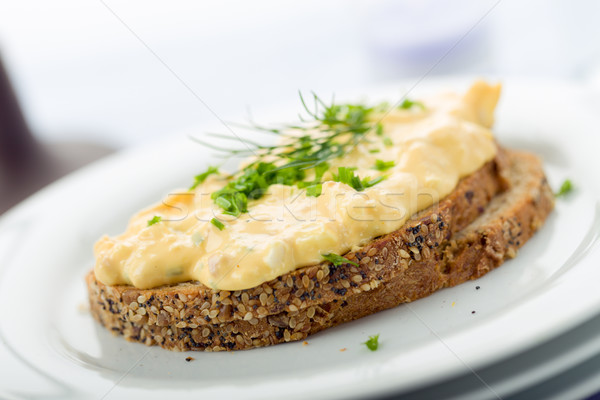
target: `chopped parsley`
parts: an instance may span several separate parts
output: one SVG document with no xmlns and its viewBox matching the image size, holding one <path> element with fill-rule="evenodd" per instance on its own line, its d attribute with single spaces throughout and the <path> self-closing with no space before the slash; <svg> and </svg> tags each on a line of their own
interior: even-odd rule
<svg viewBox="0 0 600 400">
<path fill-rule="evenodd" d="M 388 136 L 384 137 L 383 142 L 386 147 L 390 147 L 394 145 L 393 144 L 392 140 L 388 137 L 386 137 Z"/>
<path fill-rule="evenodd" d="M 330 262 L 335 266 L 339 266 L 343 264 L 351 264 L 358 267 L 359 265 L 355 262 L 349 260 L 344 257 L 341 256 L 334 253 L 329 253 L 325 254 L 322 254 L 322 257 L 326 260 Z"/>
<path fill-rule="evenodd" d="M 385 171 L 395 166 L 395 162 L 393 160 L 391 161 L 386 161 L 388 162 L 378 159 L 377 158 L 374 168 L 379 171 Z"/>
<path fill-rule="evenodd" d="M 404 99 L 404 101 L 400 104 L 398 108 L 408 110 L 406 109 L 410 109 L 414 107 L 418 107 L 424 110 L 425 108 L 424 104 L 421 102 L 417 101 L 413 101 L 409 99 Z"/>
<path fill-rule="evenodd" d="M 381 122 L 378 122 L 376 125 L 376 129 L 375 131 L 378 136 L 382 136 L 384 132 L 383 130 L 383 126 Z"/>
<path fill-rule="evenodd" d="M 573 190 L 573 185 L 570 179 L 566 179 L 562 184 L 558 191 L 558 192 L 555 193 L 555 197 L 560 197 L 565 196 Z"/>
<path fill-rule="evenodd" d="M 226 227 L 225 226 L 222 222 L 215 218 L 212 218 L 209 222 L 220 230 L 222 230 Z"/>
<path fill-rule="evenodd" d="M 355 173 L 356 167 L 338 167 L 338 174 L 333 174 L 334 181 L 344 183 L 350 186 L 356 190 L 361 191 L 367 188 L 371 187 L 384 180 L 385 178 L 382 176 L 372 179 L 372 180 L 368 177 L 362 179 Z"/>
<path fill-rule="evenodd" d="M 160 216 L 154 216 L 153 218 L 147 221 L 147 226 L 151 226 L 162 221 L 162 217 Z"/>
<path fill-rule="evenodd" d="M 378 341 L 379 337 L 379 334 L 377 334 L 373 336 L 369 336 L 369 338 L 366 342 L 362 343 L 365 344 L 369 350 L 374 351 L 376 351 L 377 350 L 379 345 Z"/>
<path fill-rule="evenodd" d="M 219 173 L 219 169 L 218 168 L 213 166 L 209 166 L 207 170 L 204 172 L 200 174 L 195 176 L 193 185 L 189 188 L 189 190 L 193 190 L 194 189 L 199 185 L 203 183 L 207 178 L 208 176 Z"/>
</svg>

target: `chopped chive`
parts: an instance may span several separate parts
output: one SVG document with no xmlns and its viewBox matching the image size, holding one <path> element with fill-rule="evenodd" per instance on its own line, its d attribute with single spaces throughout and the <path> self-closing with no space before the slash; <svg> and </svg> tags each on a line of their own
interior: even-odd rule
<svg viewBox="0 0 600 400">
<path fill-rule="evenodd" d="M 320 183 L 316 184 L 309 186 L 306 187 L 306 192 L 307 196 L 311 196 L 316 197 L 320 196 L 322 192 L 322 185 L 323 184 Z"/>
<path fill-rule="evenodd" d="M 560 197 L 565 196 L 569 193 L 574 189 L 573 185 L 570 179 L 566 179 L 562 184 L 558 191 L 558 192 L 555 193 L 555 197 Z"/>
<path fill-rule="evenodd" d="M 326 260 L 330 262 L 335 266 L 339 266 L 343 264 L 351 264 L 358 267 L 359 265 L 355 262 L 351 261 L 346 258 L 341 256 L 334 253 L 328 253 L 326 254 L 322 254 L 322 257 Z"/>
<path fill-rule="evenodd" d="M 377 334 L 373 336 L 369 336 L 369 338 L 366 342 L 362 343 L 365 344 L 369 350 L 374 351 L 376 351 L 377 350 L 379 345 L 378 341 L 379 337 L 379 334 Z"/>
<path fill-rule="evenodd" d="M 391 161 L 385 161 L 378 159 L 377 158 L 374 168 L 377 170 L 381 171 L 385 171 L 395 166 L 395 162 L 393 160 Z"/>
<path fill-rule="evenodd" d="M 153 218 L 147 221 L 147 226 L 151 226 L 162 221 L 162 217 L 160 216 L 154 216 Z"/>
<path fill-rule="evenodd" d="M 226 227 L 225 226 L 222 222 L 215 218 L 213 218 L 210 220 L 211 224 L 212 224 L 220 230 L 222 230 Z"/>
<path fill-rule="evenodd" d="M 409 99 L 404 99 L 404 101 L 400 104 L 398 108 L 403 109 L 410 109 L 413 107 L 418 107 L 422 109 L 425 109 L 425 107 L 423 103 L 418 101 L 413 101 Z"/>
<path fill-rule="evenodd" d="M 193 184 L 189 189 L 189 190 L 193 190 L 194 189 L 199 185 L 203 183 L 207 178 L 209 176 L 213 174 L 217 174 L 219 173 L 219 169 L 218 168 L 213 166 L 209 166 L 208 168 L 205 172 L 195 176 L 195 180 Z"/>
</svg>

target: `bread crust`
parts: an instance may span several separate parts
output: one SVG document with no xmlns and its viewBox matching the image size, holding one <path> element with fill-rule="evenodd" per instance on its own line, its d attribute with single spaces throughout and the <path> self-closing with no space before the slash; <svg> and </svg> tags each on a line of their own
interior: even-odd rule
<svg viewBox="0 0 600 400">
<path fill-rule="evenodd" d="M 426 296 L 440 289 L 480 277 L 516 255 L 517 251 L 543 223 L 553 207 L 554 197 L 548 185 L 539 160 L 529 153 L 499 150 L 496 158 L 471 175 L 461 180 L 453 192 L 437 204 L 415 215 L 399 230 L 375 239 L 356 251 L 348 253 L 344 256 L 360 265 L 343 264 L 337 268 L 329 263 L 301 268 L 254 288 L 232 292 L 211 289 L 197 282 L 185 283 L 150 289 L 139 289 L 129 286 L 107 286 L 97 281 L 92 270 L 86 277 L 92 316 L 116 335 L 123 335 L 126 339 L 173 350 L 240 350 L 303 339 L 312 333 Z"/>
</svg>

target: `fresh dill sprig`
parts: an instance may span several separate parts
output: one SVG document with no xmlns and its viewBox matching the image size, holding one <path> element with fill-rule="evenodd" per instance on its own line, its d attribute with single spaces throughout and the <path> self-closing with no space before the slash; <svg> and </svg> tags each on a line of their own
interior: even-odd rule
<svg viewBox="0 0 600 400">
<path fill-rule="evenodd" d="M 226 156 L 254 156 L 252 161 L 234 174 L 225 186 L 211 195 L 214 202 L 222 208 L 225 214 L 237 216 L 248 211 L 248 201 L 261 198 L 266 192 L 269 186 L 274 184 L 293 185 L 306 189 L 306 195 L 318 197 L 322 190 L 322 177 L 329 168 L 329 160 L 342 157 L 366 139 L 366 134 L 373 131 L 379 136 L 383 136 L 383 125 L 379 122 L 374 122 L 374 115 L 385 111 L 385 102 L 372 107 L 362 104 L 327 104 L 316 95 L 312 93 L 313 108 L 309 107 L 300 92 L 300 101 L 308 118 L 302 117 L 299 124 L 283 126 L 279 128 L 269 128 L 252 123 L 248 128 L 255 131 L 278 135 L 284 139 L 281 144 L 263 145 L 247 139 L 240 139 L 246 144 L 246 149 L 233 149 L 219 146 L 196 139 L 200 143 L 222 153 Z M 380 182 L 383 177 L 370 180 L 346 175 L 348 179 L 340 178 L 341 182 L 348 183 L 357 190 L 363 190 Z M 207 176 L 218 171 L 210 169 L 196 177 L 193 188 L 204 181 Z M 420 103 L 405 100 L 399 108 L 409 108 Z M 233 140 L 238 138 L 213 133 L 212 136 Z M 387 136 L 382 139 L 386 146 L 391 146 L 391 140 Z M 304 181 L 311 171 L 314 175 L 313 179 Z"/>
</svg>

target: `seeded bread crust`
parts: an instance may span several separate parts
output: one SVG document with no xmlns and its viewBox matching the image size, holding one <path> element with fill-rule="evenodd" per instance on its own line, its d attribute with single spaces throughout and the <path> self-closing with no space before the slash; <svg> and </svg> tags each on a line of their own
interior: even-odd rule
<svg viewBox="0 0 600 400">
<path fill-rule="evenodd" d="M 349 260 L 359 263 L 359 267 L 347 264 L 336 267 L 326 262 L 316 266 L 304 267 L 254 288 L 235 292 L 212 290 L 197 282 L 184 283 L 151 289 L 139 289 L 129 286 L 107 286 L 97 281 L 92 270 L 86 277 L 92 316 L 116 335 L 122 335 L 128 340 L 179 351 L 194 350 L 218 351 L 247 349 L 307 338 L 309 334 L 426 296 L 440 289 L 478 278 L 516 255 L 517 249 L 525 243 L 542 224 L 553 207 L 554 197 L 548 185 L 539 160 L 529 153 L 499 150 L 496 158 L 468 177 L 461 180 L 453 192 L 437 204 L 413 216 L 401 229 L 374 240 L 364 247 L 345 255 Z"/>
</svg>

